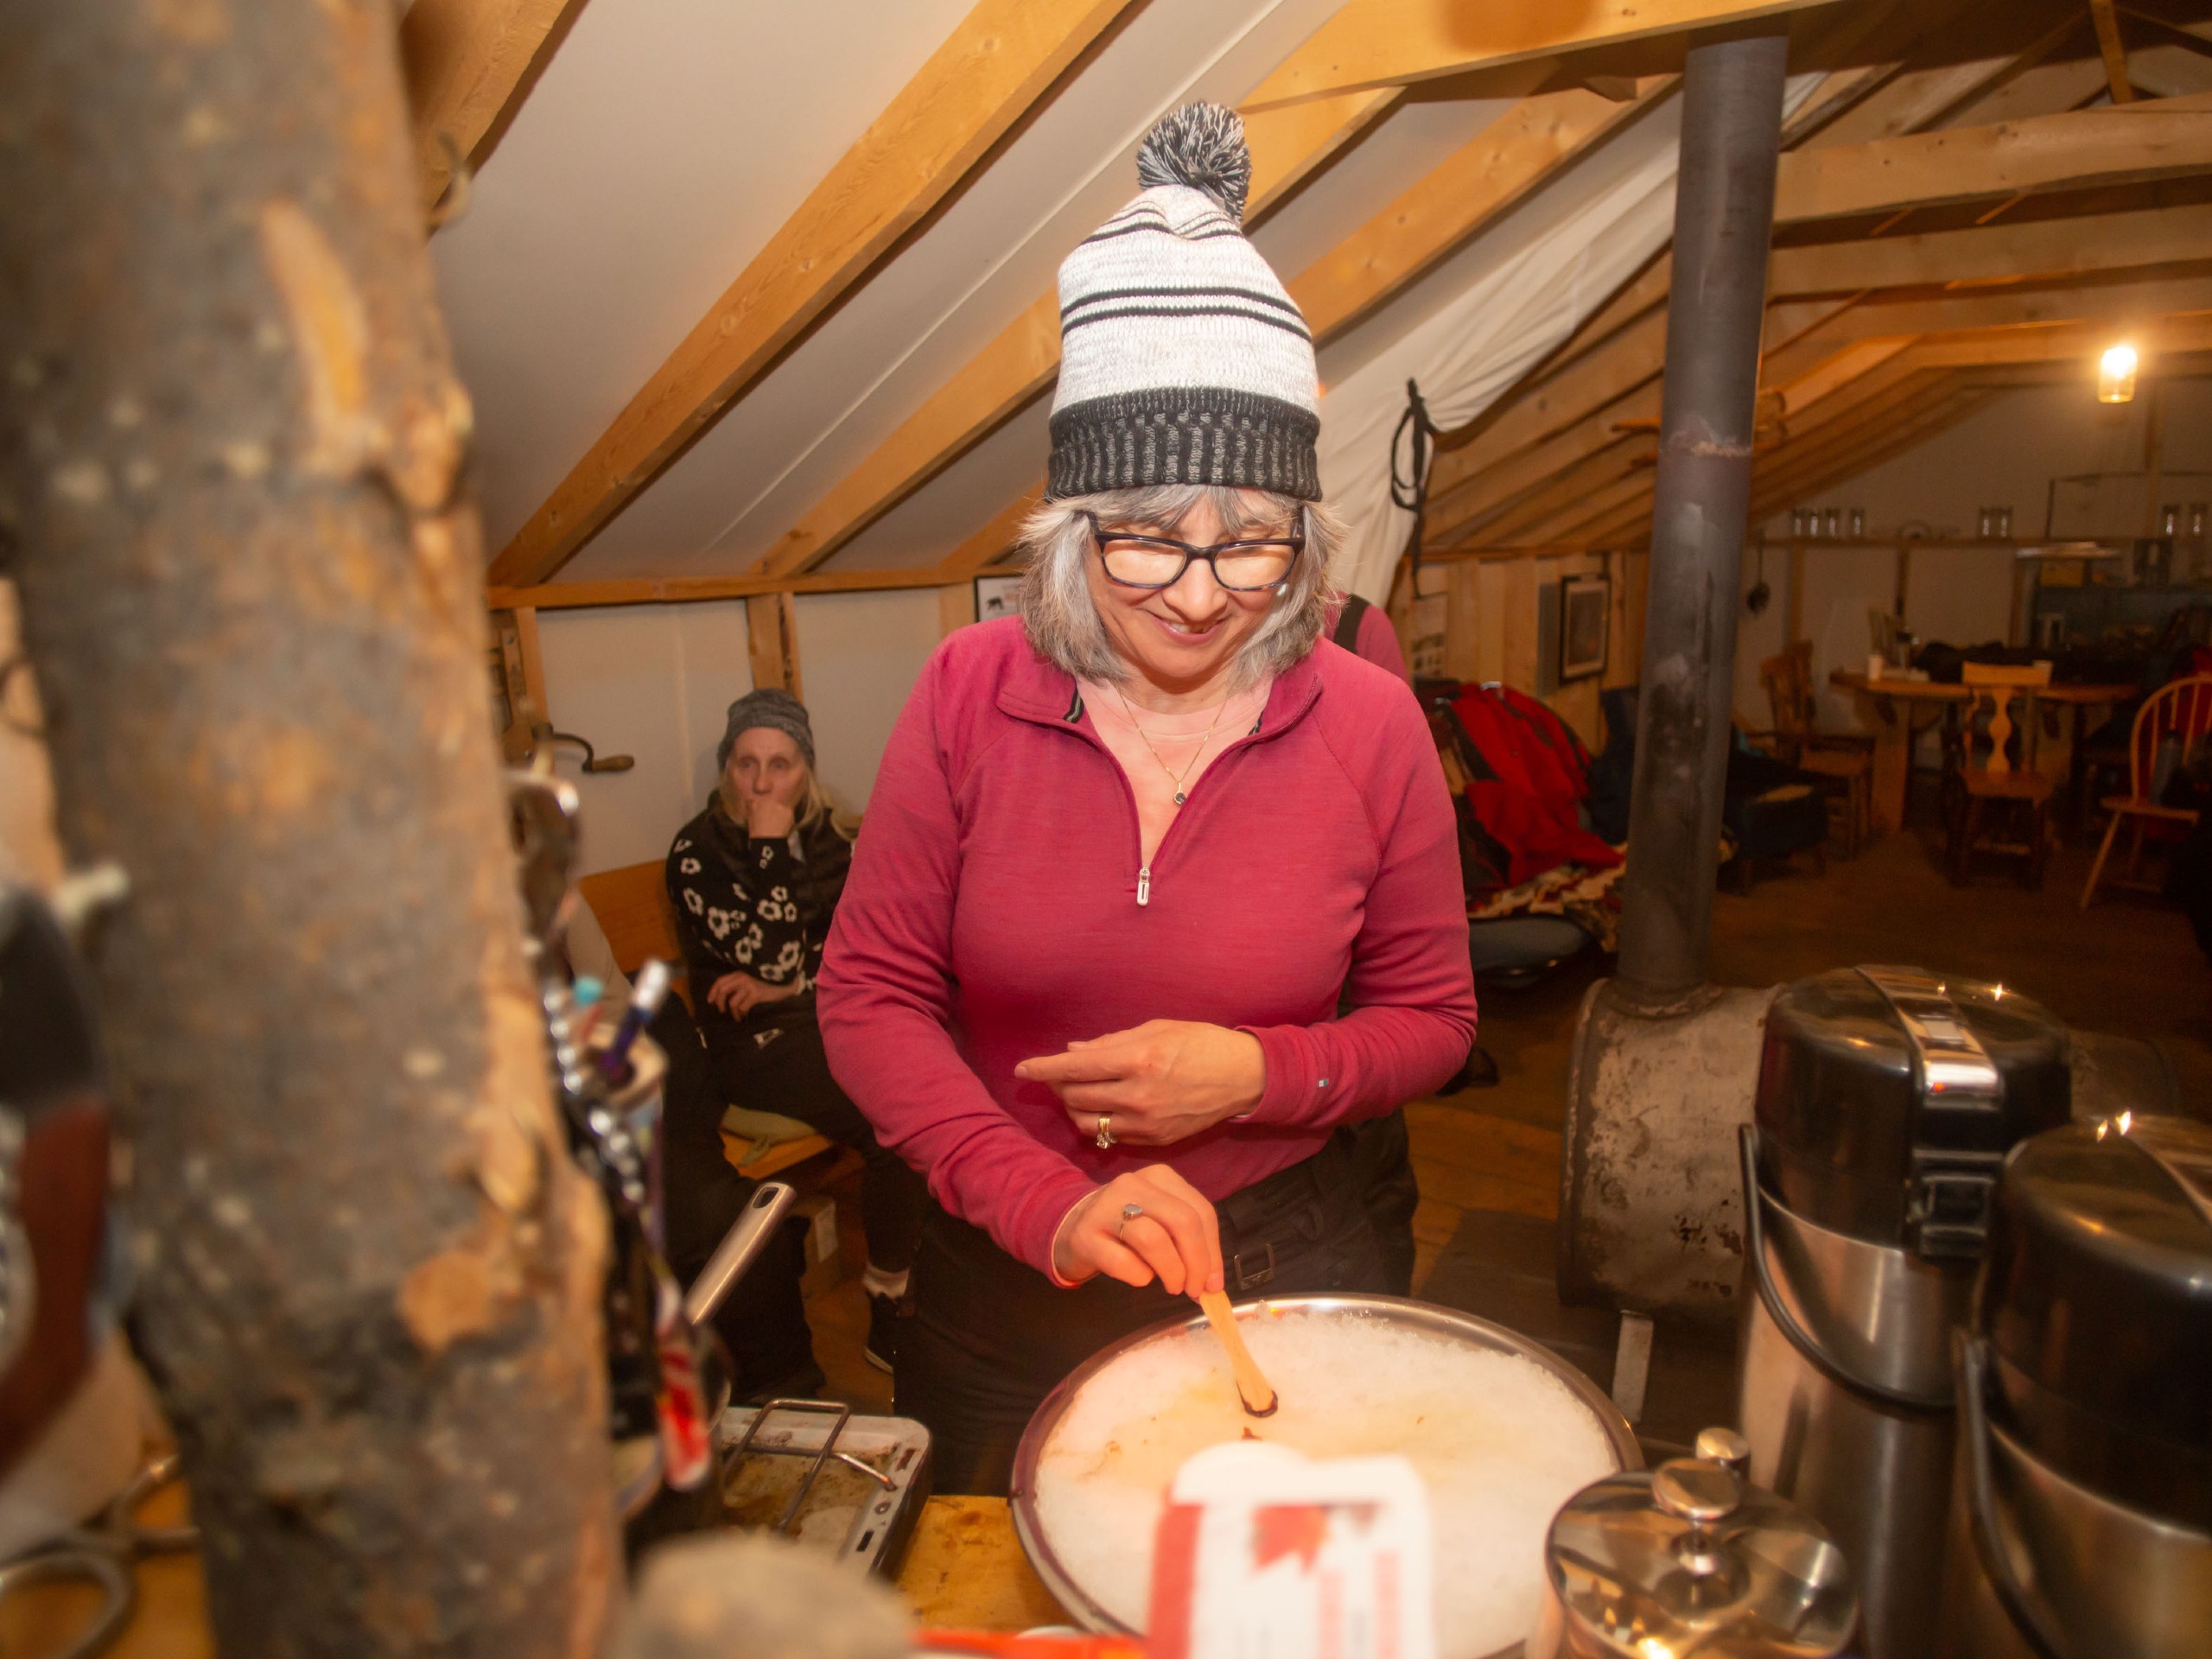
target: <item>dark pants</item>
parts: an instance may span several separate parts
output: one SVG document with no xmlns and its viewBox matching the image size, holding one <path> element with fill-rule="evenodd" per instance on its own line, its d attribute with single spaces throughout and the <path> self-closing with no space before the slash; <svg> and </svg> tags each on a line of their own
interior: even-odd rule
<svg viewBox="0 0 2212 1659">
<path fill-rule="evenodd" d="M 1382 1117 L 1365 1121 L 1352 1128 L 1351 1161 L 1385 1266 L 1389 1294 L 1411 1296 L 1416 1250 L 1412 1223 L 1419 1199 L 1417 1180 L 1410 1159 L 1409 1132 L 1402 1107 Z"/>
<path fill-rule="evenodd" d="M 669 1058 L 664 1094 L 663 1192 L 665 1251 L 671 1270 L 687 1289 L 757 1190 L 725 1157 L 719 1125 L 723 1108 L 706 1050 L 683 1003 L 670 997 L 649 1029 Z M 806 1224 L 793 1217 L 780 1228 L 746 1275 L 733 1287 L 711 1321 L 732 1358 L 734 1393 L 741 1400 L 777 1394 L 810 1394 L 821 1384 L 801 1294 Z"/>
<path fill-rule="evenodd" d="M 729 1103 L 793 1117 L 837 1144 L 850 1147 L 862 1156 L 861 1216 L 870 1265 L 889 1274 L 903 1273 L 913 1261 L 927 1190 L 922 1178 L 893 1153 L 880 1144 L 869 1122 L 836 1084 L 830 1071 L 818 1027 L 810 1007 L 801 1016 L 778 1022 L 751 1021 L 732 1031 L 724 1021 L 712 1045 L 716 1079 Z"/>
<path fill-rule="evenodd" d="M 1151 1285 L 1139 1289 L 1102 1276 L 1069 1291 L 1002 1251 L 982 1231 L 931 1205 L 915 1262 L 913 1316 L 900 1332 L 895 1409 L 924 1423 L 931 1433 L 934 1486 L 945 1492 L 1005 1495 L 1017 1443 L 1032 1415 L 1056 1383 L 1100 1349 L 1148 1325 L 1194 1313 L 1194 1303 Z M 1389 1277 L 1352 1166 L 1351 1131 L 1340 1130 L 1322 1153 L 1216 1204 L 1231 1298 L 1333 1291 L 1388 1294 Z"/>
</svg>

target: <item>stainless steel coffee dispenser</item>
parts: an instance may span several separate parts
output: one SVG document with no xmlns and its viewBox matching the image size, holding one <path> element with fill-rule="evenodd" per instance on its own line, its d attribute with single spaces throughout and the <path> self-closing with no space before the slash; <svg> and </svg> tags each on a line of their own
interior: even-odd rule
<svg viewBox="0 0 2212 1659">
<path fill-rule="evenodd" d="M 2003 1169 L 1991 1221 L 1986 1268 L 1975 1299 L 1972 1329 L 1959 1341 L 1961 1431 L 1941 1651 L 1966 1659 L 2176 1659 L 2212 1652 L 2212 1128 L 2183 1119 L 2121 1117 L 2043 1134 L 2022 1146 Z"/>
<path fill-rule="evenodd" d="M 1745 1274 L 1738 1376 L 1738 1423 L 1751 1447 L 1750 1477 L 1818 1518 L 1850 1560 L 1860 1589 L 1869 1659 L 1916 1659 L 1930 1651 L 1940 1595 L 1954 1445 L 1950 1334 L 1967 1317 L 1993 1185 L 2005 1154 L 2024 1135 L 2068 1121 L 2070 1090 L 2066 1030 L 2039 1006 L 1999 986 L 1946 982 L 1916 969 L 1865 968 L 1827 973 L 1783 988 L 1768 1014 L 1753 1118 L 1740 1141 L 1746 1205 Z"/>
</svg>

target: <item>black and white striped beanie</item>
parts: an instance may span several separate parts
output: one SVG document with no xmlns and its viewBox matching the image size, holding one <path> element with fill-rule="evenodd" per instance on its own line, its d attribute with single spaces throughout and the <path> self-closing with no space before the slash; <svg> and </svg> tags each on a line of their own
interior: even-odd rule
<svg viewBox="0 0 2212 1659">
<path fill-rule="evenodd" d="M 1058 270 L 1062 359 L 1052 414 L 1046 499 L 1166 484 L 1197 483 L 1256 488 L 1306 500 L 1318 500 L 1318 374 L 1311 334 L 1298 308 L 1240 226 L 1251 168 L 1242 123 L 1230 109 L 1196 103 L 1166 116 L 1145 137 L 1137 159 L 1141 192 L 1069 255 Z"/>
</svg>

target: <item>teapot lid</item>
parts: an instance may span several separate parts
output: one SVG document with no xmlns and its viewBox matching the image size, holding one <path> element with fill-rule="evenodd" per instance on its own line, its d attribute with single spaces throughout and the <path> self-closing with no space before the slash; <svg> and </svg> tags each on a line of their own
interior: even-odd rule
<svg viewBox="0 0 2212 1659">
<path fill-rule="evenodd" d="M 1547 1541 L 1546 1565 L 1550 1587 L 1584 1649 L 1630 1659 L 1691 1651 L 1740 1659 L 1813 1659 L 1840 1654 L 1859 1627 L 1859 1601 L 1845 1557 L 1817 1522 L 1773 1494 L 1748 1484 L 1729 1462 L 1709 1457 L 1674 1459 L 1653 1471 L 1616 1474 L 1582 1490 L 1554 1518 Z M 1724 1430 L 1700 1436 L 1700 1450 L 1713 1450 Z"/>
</svg>

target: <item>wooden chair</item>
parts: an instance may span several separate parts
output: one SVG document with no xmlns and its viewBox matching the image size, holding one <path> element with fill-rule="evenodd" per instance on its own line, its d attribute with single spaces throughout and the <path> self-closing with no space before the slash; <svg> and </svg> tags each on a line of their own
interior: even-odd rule
<svg viewBox="0 0 2212 1659">
<path fill-rule="evenodd" d="M 1761 678 L 1770 701 L 1774 730 L 1749 735 L 1780 760 L 1819 777 L 1830 802 L 1832 823 L 1840 820 L 1845 855 L 1854 856 L 1871 832 L 1873 738 L 1871 734 L 1823 732 L 1817 728 L 1810 641 L 1798 641 L 1761 664 Z"/>
<path fill-rule="evenodd" d="M 2081 907 L 2089 906 L 2123 820 L 2131 825 L 2133 838 L 2126 879 L 2114 878 L 2114 885 L 2155 892 L 2157 887 L 2137 879 L 2146 829 L 2164 823 L 2183 829 L 2195 825 L 2200 814 L 2194 809 L 2163 805 L 2152 798 L 2161 750 L 2171 742 L 2181 760 L 2212 730 L 2212 676 L 2196 676 L 2172 681 L 2145 701 L 2134 719 L 2127 747 L 2128 794 L 2103 798 L 2111 818 L 2082 894 Z"/>
<path fill-rule="evenodd" d="M 674 988 L 686 991 L 681 965 L 683 961 L 667 894 L 664 861 L 655 860 L 582 877 L 576 884 L 598 919 L 620 969 L 633 977 L 646 958 L 657 957 L 677 967 Z M 817 1134 L 778 1143 L 748 1163 L 739 1160 L 747 1145 L 725 1131 L 723 1146 L 734 1166 L 751 1179 L 766 1179 L 834 1149 L 834 1143 Z"/>
<path fill-rule="evenodd" d="M 1953 886 L 1966 885 L 1970 858 L 1975 852 L 1997 852 L 2023 858 L 2023 883 L 2032 891 L 2042 884 L 2050 838 L 2050 810 L 2053 783 L 2035 764 L 2042 723 L 2037 692 L 2050 684 L 2050 666 L 2047 662 L 2023 667 L 1967 663 L 1961 668 L 1961 682 L 1973 695 L 1957 721 L 1947 727 L 1951 783 L 1947 862 Z M 1982 839 L 1985 818 L 1994 817 L 1998 835 L 2011 837 Z M 1980 716 L 1986 702 L 1990 713 L 1986 728 L 1980 726 Z M 1976 765 L 1978 752 L 1986 743 L 1987 757 Z M 2019 738 L 2016 757 L 2012 741 Z"/>
</svg>

